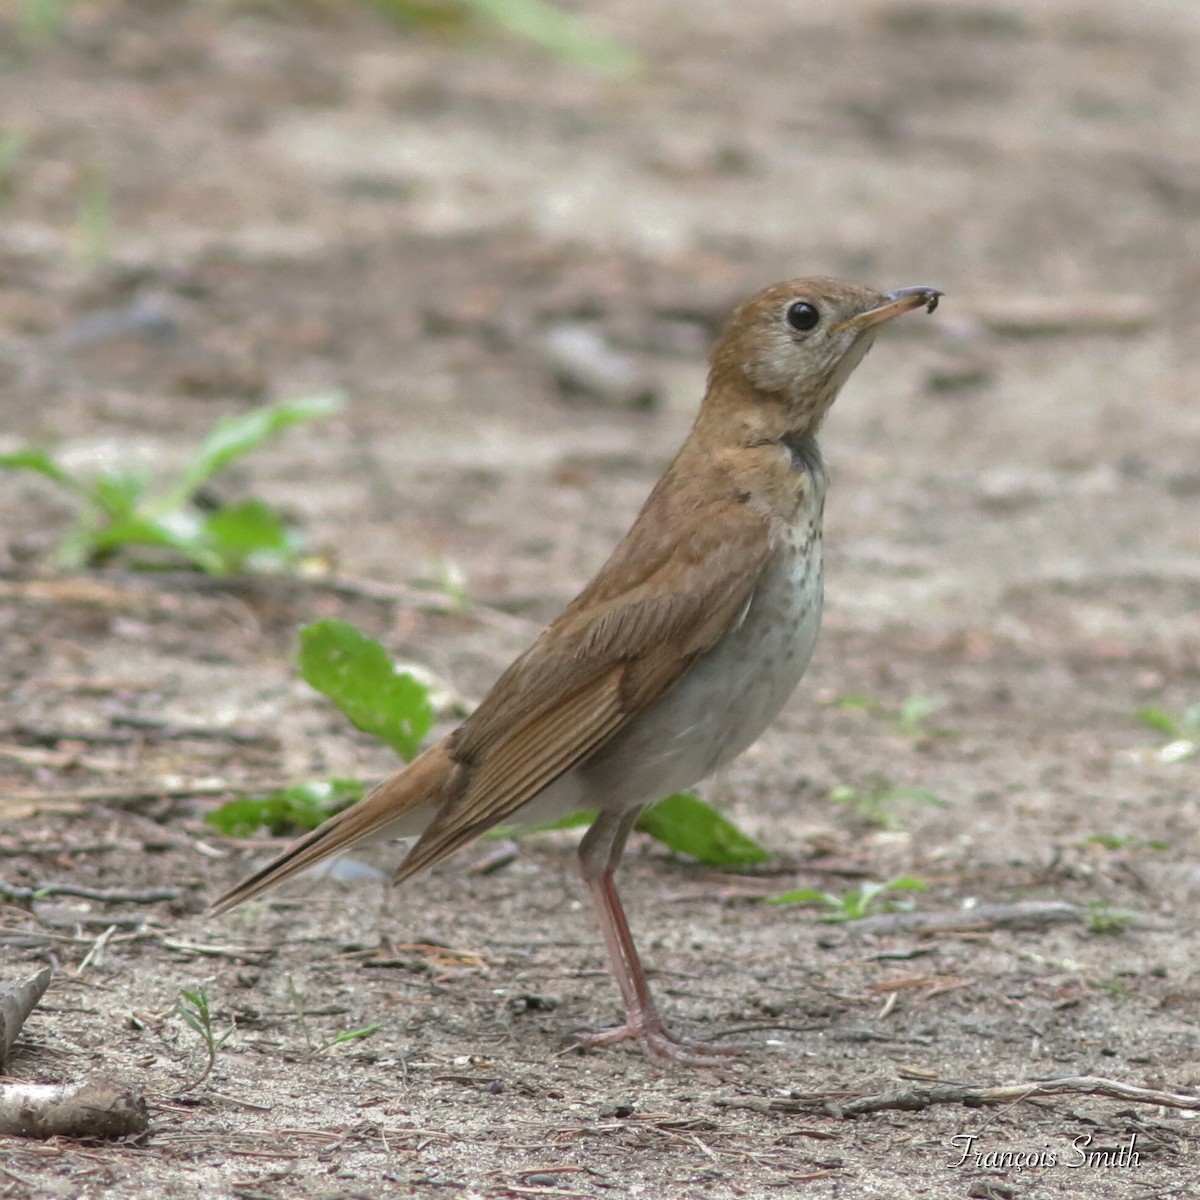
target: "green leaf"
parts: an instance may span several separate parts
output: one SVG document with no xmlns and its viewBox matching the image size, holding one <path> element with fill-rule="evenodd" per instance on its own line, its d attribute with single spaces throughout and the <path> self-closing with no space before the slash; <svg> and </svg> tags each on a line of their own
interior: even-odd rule
<svg viewBox="0 0 1200 1200">
<path fill-rule="evenodd" d="M 337 395 L 320 395 L 285 401 L 226 418 L 219 422 L 204 440 L 197 456 L 188 467 L 179 483 L 155 508 L 159 512 L 178 507 L 190 501 L 202 485 L 231 464 L 296 423 L 330 415 L 340 410 L 343 401 Z"/>
<path fill-rule="evenodd" d="M 763 862 L 769 859 L 768 852 L 715 810 L 691 793 L 684 792 L 675 794 L 649 808 L 638 820 L 637 828 L 651 835 L 672 850 L 693 857 L 706 864 L 726 866 L 743 865 Z"/>
<path fill-rule="evenodd" d="M 263 501 L 254 499 L 221 508 L 205 517 L 202 529 L 204 541 L 221 560 L 225 571 L 234 572 L 242 569 L 250 558 L 264 559 L 274 564 L 281 564 L 294 560 L 297 553 L 297 539 L 289 530 L 278 513 Z"/>
<path fill-rule="evenodd" d="M 42 452 L 26 450 L 0 455 L 0 467 L 16 470 L 23 470 L 35 472 L 73 491 L 79 491 L 79 486 L 75 480 L 48 455 Z"/>
<path fill-rule="evenodd" d="M 382 739 L 406 759 L 414 757 L 433 722 L 433 711 L 426 686 L 407 673 L 399 672 L 382 646 L 345 622 L 327 618 L 301 629 L 300 667 L 303 677 L 313 687 L 330 698 L 358 729 Z"/>
<path fill-rule="evenodd" d="M 265 796 L 240 798 L 226 803 L 207 815 L 205 821 L 227 837 L 248 837 L 265 828 L 275 835 L 291 834 L 313 830 L 331 816 L 361 799 L 365 792 L 364 785 L 355 780 L 334 778 L 330 780 L 314 780 L 288 787 Z"/>
</svg>

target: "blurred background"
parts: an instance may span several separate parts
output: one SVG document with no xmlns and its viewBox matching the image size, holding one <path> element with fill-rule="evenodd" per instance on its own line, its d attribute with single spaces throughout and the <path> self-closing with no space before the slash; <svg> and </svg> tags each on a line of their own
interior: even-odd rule
<svg viewBox="0 0 1200 1200">
<path fill-rule="evenodd" d="M 1190 0 L 1078 4 L 1066 0 L 586 3 L 561 9 L 515 3 L 143 2 L 4 0 L 0 39 L 0 450 L 36 443 L 84 459 L 119 442 L 151 459 L 182 453 L 221 414 L 293 394 L 341 388 L 351 408 L 255 467 L 259 489 L 300 516 L 314 546 L 355 575 L 406 579 L 468 556 L 472 588 L 494 598 L 545 597 L 548 612 L 598 563 L 686 427 L 703 388 L 705 349 L 733 301 L 777 277 L 830 272 L 885 286 L 931 282 L 948 293 L 938 318 L 890 330 L 830 422 L 832 607 L 864 620 L 997 623 L 1018 634 L 1046 621 L 1095 633 L 1129 620 L 1148 636 L 1175 635 L 1194 614 L 1200 486 L 1196 330 L 1200 276 L 1200 12 Z M 5 475 L 2 556 L 36 560 L 54 526 L 43 486 Z"/>
</svg>

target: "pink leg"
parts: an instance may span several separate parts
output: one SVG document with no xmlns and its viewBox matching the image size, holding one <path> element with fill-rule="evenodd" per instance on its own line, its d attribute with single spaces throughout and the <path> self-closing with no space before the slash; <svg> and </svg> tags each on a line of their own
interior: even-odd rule
<svg viewBox="0 0 1200 1200">
<path fill-rule="evenodd" d="M 613 878 L 628 836 L 638 817 L 638 810 L 622 813 L 601 812 L 586 834 L 579 848 L 581 872 L 596 907 L 614 975 L 622 995 L 626 1016 L 625 1025 L 579 1037 L 582 1045 L 601 1046 L 636 1038 L 651 1059 L 660 1063 L 711 1063 L 714 1058 L 740 1053 L 737 1047 L 719 1046 L 672 1035 L 659 1017 Z"/>
</svg>

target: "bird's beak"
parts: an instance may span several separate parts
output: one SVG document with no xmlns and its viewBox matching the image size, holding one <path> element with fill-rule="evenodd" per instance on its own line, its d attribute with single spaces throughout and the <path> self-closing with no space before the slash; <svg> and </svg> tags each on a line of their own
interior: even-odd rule
<svg viewBox="0 0 1200 1200">
<path fill-rule="evenodd" d="M 924 307 L 929 313 L 934 311 L 942 294 L 940 290 L 929 286 L 920 285 L 893 290 L 883 294 L 886 302 L 840 322 L 836 327 L 835 332 L 852 329 L 860 332 L 878 325 L 917 308 Z"/>
</svg>

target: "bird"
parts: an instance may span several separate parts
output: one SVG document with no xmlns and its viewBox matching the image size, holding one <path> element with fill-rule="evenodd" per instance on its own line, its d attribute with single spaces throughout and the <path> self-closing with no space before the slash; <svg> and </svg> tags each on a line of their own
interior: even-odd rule
<svg viewBox="0 0 1200 1200">
<path fill-rule="evenodd" d="M 656 1065 L 710 1065 L 738 1048 L 675 1034 L 656 1007 L 614 879 L 627 839 L 646 806 L 698 783 L 742 753 L 774 719 L 799 683 L 815 648 L 823 604 L 822 521 L 828 479 L 816 435 L 838 394 L 883 325 L 913 309 L 935 310 L 942 292 L 924 284 L 887 291 L 821 276 L 769 285 L 736 307 L 710 355 L 707 388 L 690 433 L 652 491 L 630 529 L 589 584 L 500 677 L 476 709 L 453 732 L 214 901 L 220 913 L 358 843 L 416 836 L 392 881 L 406 881 L 497 825 L 533 825 L 585 809 L 597 813 L 578 848 L 579 869 L 595 908 L 625 1013 L 623 1025 L 578 1035 L 578 1044 L 590 1048 L 633 1040 Z"/>
</svg>

